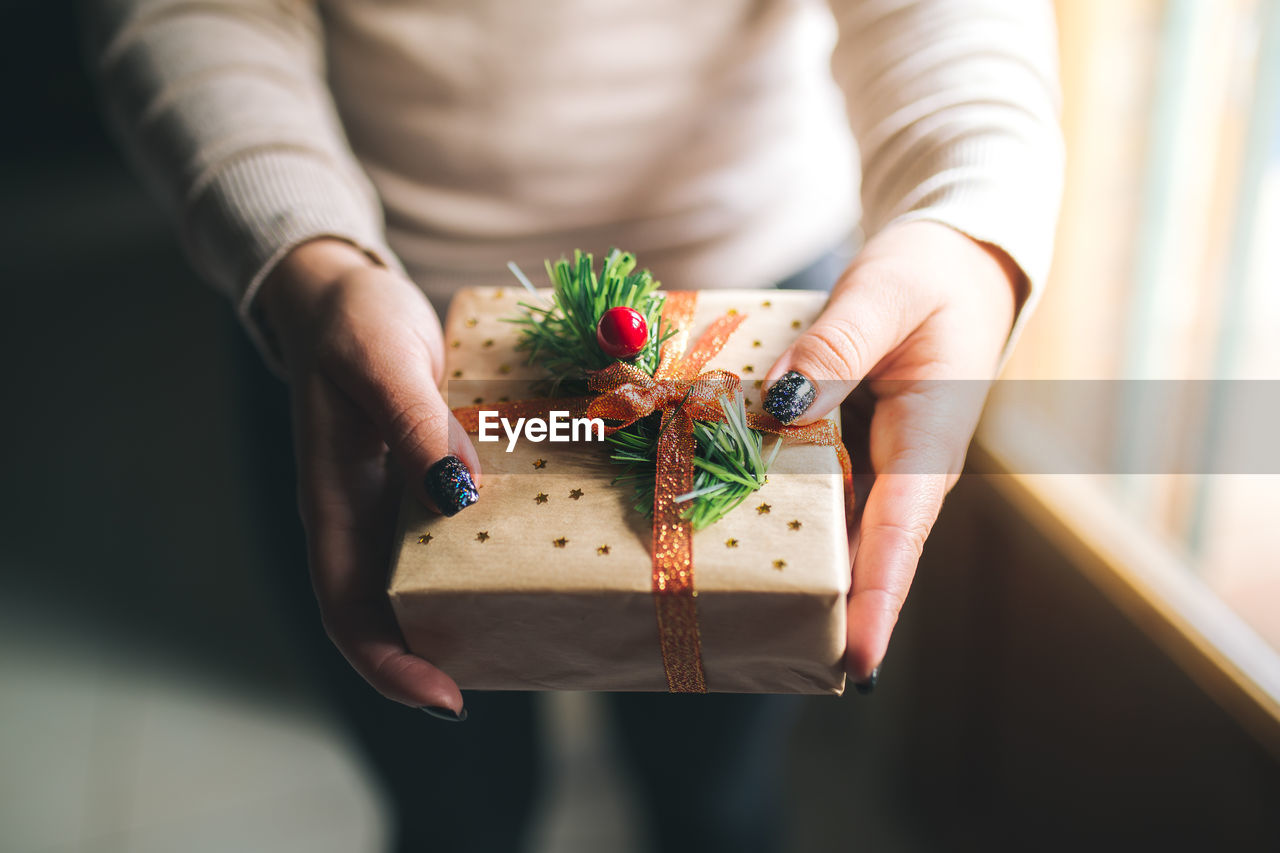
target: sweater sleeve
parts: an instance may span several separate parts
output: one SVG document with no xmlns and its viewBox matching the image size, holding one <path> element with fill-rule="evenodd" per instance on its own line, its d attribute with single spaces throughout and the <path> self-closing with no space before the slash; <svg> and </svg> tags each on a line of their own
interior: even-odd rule
<svg viewBox="0 0 1280 853">
<path fill-rule="evenodd" d="M 939 222 L 1004 250 L 1024 272 L 1030 287 L 1010 339 L 1016 336 L 1039 295 L 1049 269 L 1056 218 L 1062 192 L 1064 153 L 1058 117 L 1057 50 L 1052 5 L 1046 0 L 830 0 L 839 32 L 833 56 L 833 75 L 845 94 L 850 124 L 861 155 L 863 224 L 868 236 L 890 224 L 921 219 Z"/>
<path fill-rule="evenodd" d="M 265 353 L 270 354 L 250 310 L 256 291 L 278 261 L 294 247 L 315 237 L 330 236 L 351 242 L 384 266 L 399 266 L 384 240 L 381 207 L 372 187 L 350 151 L 325 82 L 321 29 L 314 3 L 297 0 L 103 0 L 83 5 L 82 14 L 91 70 L 101 88 L 108 115 L 131 159 L 176 221 L 184 247 L 198 273 L 234 300 L 249 332 Z"/>
</svg>

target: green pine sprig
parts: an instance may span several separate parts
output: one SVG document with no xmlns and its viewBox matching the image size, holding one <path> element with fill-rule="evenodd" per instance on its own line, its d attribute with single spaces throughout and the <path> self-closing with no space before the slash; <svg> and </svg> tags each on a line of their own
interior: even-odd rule
<svg viewBox="0 0 1280 853">
<path fill-rule="evenodd" d="M 657 368 L 661 346 L 675 331 L 661 328 L 661 313 L 664 297 L 648 269 L 636 270 L 636 258 L 631 254 L 610 248 L 599 273 L 595 272 L 593 255 L 575 250 L 572 263 L 565 258 L 545 265 L 554 290 L 550 305 L 520 302 L 524 315 L 509 321 L 522 327 L 517 349 L 528 353 L 528 363 L 542 366 L 549 374 L 547 394 L 585 393 L 587 371 L 606 368 L 614 359 L 600 350 L 596 340 L 596 326 L 607 309 L 626 305 L 643 314 L 650 332 L 645 346 L 632 363 L 651 376 Z M 677 499 L 686 505 L 682 515 L 697 531 L 717 522 L 765 484 L 768 469 L 781 446 L 780 440 L 765 457 L 762 434 L 748 426 L 743 395 L 739 390 L 733 398 L 721 397 L 724 421 L 695 421 L 694 489 Z M 657 413 L 609 436 L 613 461 L 627 468 L 614 482 L 634 482 L 636 510 L 652 516 L 657 446 L 662 423 Z M 512 270 L 532 289 L 517 268 Z"/>
<path fill-rule="evenodd" d="M 546 270 L 553 286 L 553 300 L 550 306 L 520 302 L 526 315 L 511 321 L 521 326 L 522 335 L 517 349 L 528 353 L 528 363 L 540 365 L 550 373 L 550 393 L 557 393 L 565 383 L 580 385 L 589 370 L 603 369 L 615 360 L 599 348 L 596 337 L 596 327 L 602 315 L 611 308 L 619 306 L 632 307 L 645 318 L 649 331 L 647 344 L 631 363 L 651 375 L 657 367 L 661 345 L 672 334 L 661 329 L 661 311 L 665 296 L 658 291 L 660 285 L 647 269 L 636 270 L 636 259 L 633 254 L 610 249 L 606 255 L 600 273 L 595 272 L 593 255 L 575 249 L 572 264 L 563 257 L 553 265 L 546 261 Z"/>
<path fill-rule="evenodd" d="M 689 493 L 677 497 L 677 501 L 688 504 L 681 516 L 699 530 L 716 523 L 764 485 L 768 470 L 782 444 L 778 439 L 766 458 L 762 446 L 762 433 L 747 426 L 744 396 L 739 390 L 733 399 L 720 397 L 726 420 L 717 423 L 694 421 L 696 445 L 694 487 Z M 634 481 L 635 486 L 635 508 L 648 516 L 652 516 L 657 446 L 660 436 L 659 418 L 655 415 L 608 437 L 613 447 L 612 460 L 628 467 L 614 482 Z"/>
</svg>

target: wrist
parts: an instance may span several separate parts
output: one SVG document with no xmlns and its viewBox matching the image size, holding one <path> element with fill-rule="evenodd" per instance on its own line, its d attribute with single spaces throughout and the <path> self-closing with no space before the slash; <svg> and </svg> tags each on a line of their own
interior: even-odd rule
<svg viewBox="0 0 1280 853">
<path fill-rule="evenodd" d="M 264 282 L 258 294 L 257 305 L 265 320 L 274 327 L 289 323 L 292 319 L 310 314 L 316 304 L 348 274 L 356 270 L 380 267 L 373 259 L 352 244 L 336 238 L 320 238 L 298 245 L 284 257 Z"/>
<path fill-rule="evenodd" d="M 1012 298 L 1012 315 L 1010 326 L 1016 319 L 1028 299 L 1030 288 L 1029 280 L 1019 264 L 1003 249 L 997 245 L 968 237 L 971 241 L 982 250 L 999 269 L 1001 281 L 1008 286 L 1008 292 Z"/>
<path fill-rule="evenodd" d="M 962 302 L 979 315 L 973 319 L 981 321 L 995 333 L 1007 337 L 1019 312 L 1028 298 L 1030 287 L 1027 277 L 1017 262 L 1001 246 L 978 239 L 950 224 L 928 220 L 914 220 L 889 226 L 867 246 L 876 250 L 869 254 L 893 257 L 915 255 L 920 274 L 935 285 L 943 301 Z"/>
<path fill-rule="evenodd" d="M 281 260 L 263 283 L 257 295 L 252 309 L 272 348 L 288 364 L 300 338 L 309 329 L 315 329 L 324 313 L 324 305 L 351 274 L 362 270 L 382 268 L 372 258 L 352 244 L 341 239 L 324 237 L 308 241 L 294 248 Z"/>
</svg>

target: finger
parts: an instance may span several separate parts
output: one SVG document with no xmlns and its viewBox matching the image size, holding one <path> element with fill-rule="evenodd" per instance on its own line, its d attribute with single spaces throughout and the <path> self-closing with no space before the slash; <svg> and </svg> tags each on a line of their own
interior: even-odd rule
<svg viewBox="0 0 1280 853">
<path fill-rule="evenodd" d="M 299 448 L 300 504 L 306 529 L 312 580 L 327 633 L 352 666 L 384 696 L 414 707 L 447 707 L 460 714 L 464 705 L 456 684 L 436 667 L 407 651 L 383 589 L 392 539 L 398 488 L 387 476 L 381 438 L 356 405 L 323 379 L 316 379 L 300 395 L 295 418 L 300 425 Z"/>
<path fill-rule="evenodd" d="M 354 596 L 339 583 L 322 582 L 317 583 L 317 593 L 326 632 L 354 669 L 380 693 L 390 699 L 414 707 L 448 708 L 461 717 L 464 706 L 463 697 L 455 682 L 445 673 L 424 659 L 407 651 L 380 583 L 375 598 Z M 361 537 L 353 532 L 319 528 L 310 549 L 317 579 L 340 577 L 344 569 L 367 559 L 365 550 L 358 544 Z"/>
<path fill-rule="evenodd" d="M 870 383 L 863 383 L 849 395 L 841 406 L 840 423 L 841 437 L 851 462 L 854 505 L 849 516 L 850 554 L 855 552 L 857 544 L 857 532 L 863 510 L 874 479 L 870 450 L 870 432 L 875 400 L 870 391 Z"/>
<path fill-rule="evenodd" d="M 424 356 L 418 338 L 399 340 L 393 332 L 375 336 L 366 335 L 339 348 L 330 368 L 339 386 L 359 404 L 375 423 L 418 499 L 446 515 L 454 515 L 478 500 L 479 460 L 469 439 L 454 419 L 438 387 L 430 359 Z"/>
<path fill-rule="evenodd" d="M 882 660 L 912 582 L 926 540 L 941 509 L 945 495 L 960 472 L 976 418 L 972 411 L 972 396 L 964 386 L 939 382 L 930 384 L 917 383 L 879 399 L 871 425 L 870 456 L 876 474 L 850 545 L 853 551 L 851 591 L 848 603 L 846 669 L 856 682 L 865 683 Z"/>
<path fill-rule="evenodd" d="M 917 327 L 934 307 L 927 293 L 887 271 L 884 264 L 855 262 L 836 288 L 821 315 L 779 358 L 766 374 L 763 408 L 783 423 L 809 424 L 834 410 L 872 368 L 897 347 Z"/>
<path fill-rule="evenodd" d="M 452 454 L 458 456 L 472 473 L 478 487 L 483 484 L 483 476 L 481 470 L 479 458 L 475 446 L 464 428 L 450 411 L 449 418 L 449 449 Z"/>
</svg>

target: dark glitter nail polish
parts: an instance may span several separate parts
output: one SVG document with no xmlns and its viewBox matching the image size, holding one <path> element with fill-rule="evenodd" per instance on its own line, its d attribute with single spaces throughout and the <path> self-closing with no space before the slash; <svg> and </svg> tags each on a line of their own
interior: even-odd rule
<svg viewBox="0 0 1280 853">
<path fill-rule="evenodd" d="M 771 386 L 763 402 L 763 409 L 783 424 L 789 424 L 805 412 L 812 404 L 816 396 L 816 388 L 810 380 L 800 373 L 793 370 L 786 373 Z"/>
<path fill-rule="evenodd" d="M 452 516 L 478 500 L 478 493 L 470 471 L 458 457 L 451 455 L 442 458 L 427 471 L 424 482 L 426 492 L 445 516 Z"/>
<path fill-rule="evenodd" d="M 452 710 L 446 707 L 440 706 L 426 706 L 419 709 L 433 717 L 450 722 L 464 722 L 468 717 L 467 709 L 464 707 L 460 713 L 456 713 Z"/>
<path fill-rule="evenodd" d="M 875 688 L 878 682 L 881 667 L 877 666 L 872 671 L 868 679 L 865 681 L 854 685 L 857 692 L 862 695 L 870 694 Z"/>
</svg>

